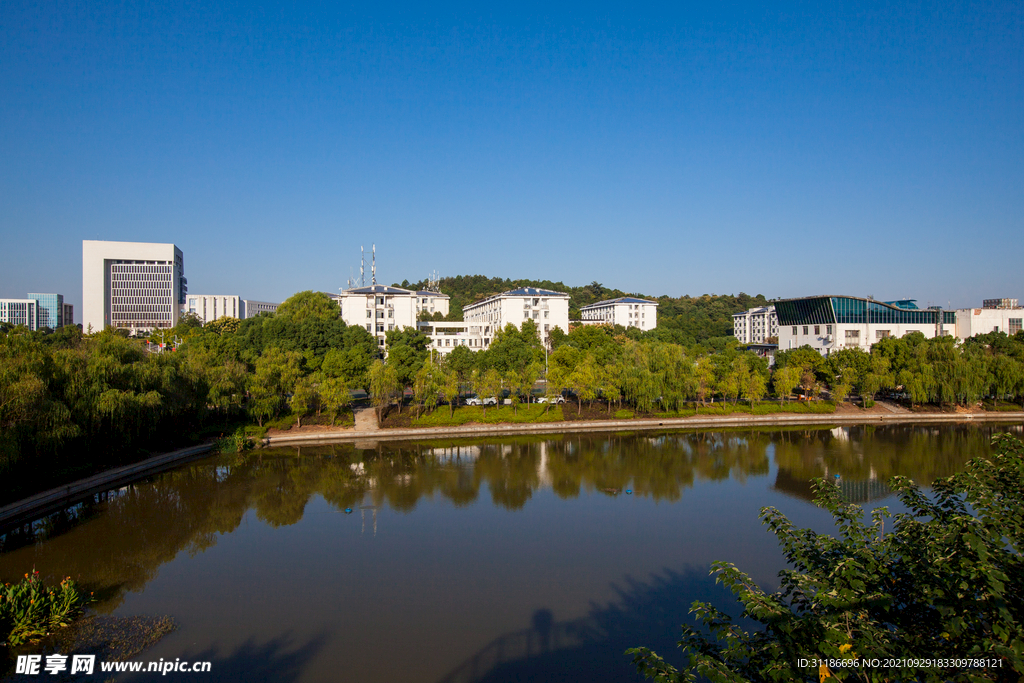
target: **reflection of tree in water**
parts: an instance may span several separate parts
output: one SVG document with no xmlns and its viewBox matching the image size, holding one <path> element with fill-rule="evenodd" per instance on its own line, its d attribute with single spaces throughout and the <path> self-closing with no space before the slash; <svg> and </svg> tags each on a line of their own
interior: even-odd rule
<svg viewBox="0 0 1024 683">
<path fill-rule="evenodd" d="M 857 503 L 884 497 L 887 491 L 884 485 L 893 475 L 906 476 L 927 487 L 936 479 L 960 471 L 968 459 L 989 454 L 992 435 L 1004 428 L 993 426 L 947 425 L 937 426 L 904 425 L 858 426 L 831 429 L 794 430 L 772 434 L 775 460 L 778 466 L 775 489 L 809 500 L 814 499 L 810 484 L 813 478 L 838 475 L 849 497 Z"/>
<path fill-rule="evenodd" d="M 632 435 L 579 435 L 516 437 L 486 443 L 464 442 L 457 446 L 458 457 L 437 457 L 437 444 L 383 444 L 375 450 L 360 450 L 350 444 L 260 451 L 244 454 L 219 456 L 191 464 L 136 485 L 91 500 L 39 522 L 30 529 L 16 529 L 0 537 L 0 581 L 11 581 L 34 567 L 51 576 L 68 574 L 96 589 L 103 610 L 113 610 L 126 590 L 141 590 L 160 567 L 183 550 L 194 555 L 215 544 L 217 535 L 234 531 L 250 509 L 269 526 L 285 526 L 301 521 L 310 498 L 319 495 L 337 510 L 369 504 L 402 512 L 412 510 L 422 498 L 442 498 L 462 507 L 478 500 L 481 487 L 488 487 L 494 504 L 513 510 L 524 507 L 538 488 L 550 485 L 555 494 L 568 499 L 585 492 L 614 495 L 631 486 L 635 495 L 660 500 L 677 501 L 696 481 L 766 475 L 769 470 L 768 445 L 773 447 L 781 476 L 795 492 L 812 477 L 835 471 L 852 481 L 901 473 L 924 483 L 957 470 L 968 456 L 987 453 L 992 428 L 935 427 L 850 428 L 839 437 L 827 430 L 779 432 L 675 433 Z"/>
<path fill-rule="evenodd" d="M 558 623 L 550 610 L 541 608 L 534 613 L 529 628 L 504 635 L 494 640 L 446 675 L 440 683 L 499 683 L 536 680 L 551 681 L 610 681 L 641 680 L 635 673 L 624 650 L 644 644 L 676 664 L 680 664 L 676 643 L 680 636 L 680 624 L 694 622 L 689 610 L 693 600 L 712 601 L 736 618 L 741 608 L 728 590 L 715 584 L 707 569 L 687 566 L 682 572 L 667 570 L 645 582 L 627 578 L 622 586 L 613 586 L 617 599 L 605 605 L 593 604 L 587 617 Z"/>
</svg>

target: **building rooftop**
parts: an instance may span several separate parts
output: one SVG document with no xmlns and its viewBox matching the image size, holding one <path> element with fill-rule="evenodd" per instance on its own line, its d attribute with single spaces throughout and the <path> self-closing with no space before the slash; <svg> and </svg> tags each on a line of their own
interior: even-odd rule
<svg viewBox="0 0 1024 683">
<path fill-rule="evenodd" d="M 402 295 L 414 295 L 414 291 L 385 285 L 378 284 L 368 286 L 360 287 L 344 290 L 343 294 L 379 294 Z"/>
<path fill-rule="evenodd" d="M 568 297 L 569 295 L 564 293 L 555 291 L 530 287 L 522 287 L 516 289 L 507 291 L 497 296 L 545 296 Z"/>
<path fill-rule="evenodd" d="M 583 310 L 595 307 L 618 303 L 633 304 L 650 304 L 657 305 L 656 301 L 649 300 L 633 297 L 621 297 L 615 299 L 599 301 L 584 306 L 579 310 Z"/>
<path fill-rule="evenodd" d="M 420 290 L 415 292 L 416 296 L 421 297 L 433 297 L 450 298 L 449 296 L 443 293 L 427 290 Z"/>
</svg>

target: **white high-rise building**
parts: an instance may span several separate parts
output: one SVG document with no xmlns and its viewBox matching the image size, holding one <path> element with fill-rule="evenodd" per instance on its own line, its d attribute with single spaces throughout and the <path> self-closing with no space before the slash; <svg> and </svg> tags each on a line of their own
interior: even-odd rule
<svg viewBox="0 0 1024 683">
<path fill-rule="evenodd" d="M 778 321 L 774 306 L 769 306 L 752 308 L 733 315 L 734 327 L 734 336 L 741 344 L 765 344 L 770 337 L 778 337 L 779 333 Z"/>
<path fill-rule="evenodd" d="M 568 307 L 570 298 L 568 294 L 530 287 L 523 287 L 514 290 L 510 290 L 464 307 L 463 314 L 465 323 L 473 323 L 483 327 L 483 346 L 487 349 L 495 332 L 510 322 L 519 328 L 525 320 L 532 320 L 537 326 L 542 343 L 549 345 L 551 332 L 557 327 L 568 333 L 569 325 Z"/>
<path fill-rule="evenodd" d="M 644 331 L 654 329 L 657 325 L 657 302 L 633 297 L 623 297 L 599 302 L 583 306 L 580 310 L 582 324 L 601 324 L 620 325 L 624 327 L 635 327 Z"/>
<path fill-rule="evenodd" d="M 83 245 L 83 303 L 82 320 L 83 330 L 97 332 L 108 326 L 130 330 L 134 333 L 173 327 L 178 321 L 181 308 L 186 303 L 187 281 L 184 276 L 183 253 L 173 244 L 100 241 L 84 240 Z"/>
</svg>

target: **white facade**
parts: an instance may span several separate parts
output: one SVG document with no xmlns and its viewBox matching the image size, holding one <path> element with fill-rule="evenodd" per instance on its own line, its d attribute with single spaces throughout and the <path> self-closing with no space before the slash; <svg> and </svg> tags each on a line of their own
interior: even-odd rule
<svg viewBox="0 0 1024 683">
<path fill-rule="evenodd" d="M 240 319 L 245 317 L 239 296 L 230 295 L 198 295 L 188 294 L 186 311 L 194 314 L 205 324 L 212 322 L 221 317 L 227 316 Z"/>
<path fill-rule="evenodd" d="M 417 328 L 417 292 L 400 288 L 383 285 L 371 285 L 363 287 L 352 288 L 330 296 L 338 302 L 341 308 L 342 317 L 346 324 L 363 326 L 370 333 L 377 338 L 379 347 L 384 348 L 386 332 L 410 327 Z"/>
<path fill-rule="evenodd" d="M 1024 308 L 976 308 L 956 310 L 956 334 L 962 339 L 966 339 L 976 335 L 994 332 L 1002 332 L 1012 336 L 1021 331 L 1024 320 Z"/>
<path fill-rule="evenodd" d="M 11 323 L 9 324 L 26 326 L 32 331 L 39 329 L 38 318 L 38 302 L 34 299 L 0 299 L 0 322 Z"/>
<path fill-rule="evenodd" d="M 182 251 L 172 244 L 98 241 L 85 240 L 83 244 L 83 301 L 82 322 L 84 331 L 98 332 L 109 326 L 126 329 L 134 333 L 173 327 L 178 321 L 181 308 L 186 302 L 187 282 L 184 276 L 183 257 Z"/>
<path fill-rule="evenodd" d="M 581 323 L 586 324 L 603 324 L 620 325 L 624 327 L 635 327 L 644 331 L 654 329 L 657 325 L 657 302 L 633 297 L 623 297 L 590 304 L 581 308 Z"/>
<path fill-rule="evenodd" d="M 464 322 L 429 322 L 425 321 L 419 323 L 418 329 L 429 337 L 430 341 L 429 348 L 446 355 L 459 346 L 466 346 L 472 351 L 477 351 L 484 348 L 484 329 L 489 326 L 478 324 L 474 325 Z"/>
<path fill-rule="evenodd" d="M 260 301 L 242 299 L 240 308 L 243 319 L 255 317 L 261 313 L 275 313 L 280 305 L 279 303 L 275 303 Z"/>
<path fill-rule="evenodd" d="M 415 291 L 416 300 L 415 305 L 417 315 L 424 313 L 428 313 L 432 315 L 439 313 L 445 316 L 449 314 L 450 297 L 443 293 L 426 290 Z"/>
<path fill-rule="evenodd" d="M 779 337 L 778 321 L 774 306 L 752 308 L 733 315 L 734 327 L 734 336 L 741 344 L 765 344 L 770 337 Z"/>
<path fill-rule="evenodd" d="M 494 332 L 511 323 L 519 328 L 525 320 L 533 320 L 537 327 L 542 343 L 549 346 L 551 333 L 556 327 L 567 333 L 569 326 L 569 294 L 528 287 L 524 287 L 505 292 L 464 307 L 463 314 L 465 323 L 473 323 L 483 327 L 483 347 L 487 348 L 493 338 Z"/>
<path fill-rule="evenodd" d="M 196 315 L 206 324 L 225 316 L 241 319 L 254 317 L 260 313 L 267 312 L 271 313 L 275 312 L 280 304 L 242 299 L 235 295 L 191 295 L 187 296 L 187 311 Z"/>
</svg>

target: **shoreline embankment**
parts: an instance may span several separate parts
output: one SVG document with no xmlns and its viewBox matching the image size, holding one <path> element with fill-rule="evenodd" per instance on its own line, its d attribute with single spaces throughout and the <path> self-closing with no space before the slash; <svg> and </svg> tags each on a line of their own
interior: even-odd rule
<svg viewBox="0 0 1024 683">
<path fill-rule="evenodd" d="M 1004 423 L 1024 423 L 1024 410 L 1019 412 L 858 414 L 773 414 L 757 416 L 744 413 L 721 416 L 694 416 L 681 418 L 569 421 L 543 423 L 467 425 L 449 427 L 327 430 L 303 434 L 277 434 L 262 438 L 261 445 L 265 447 L 357 442 L 361 445 L 395 441 L 474 438 L 531 434 L 584 433 L 679 430 L 702 430 L 775 427 L 961 423 L 967 424 Z M 134 464 L 109 470 L 75 482 L 48 490 L 0 508 L 0 531 L 29 522 L 73 504 L 99 492 L 138 481 L 209 453 L 214 446 L 211 442 L 154 456 Z"/>
</svg>

